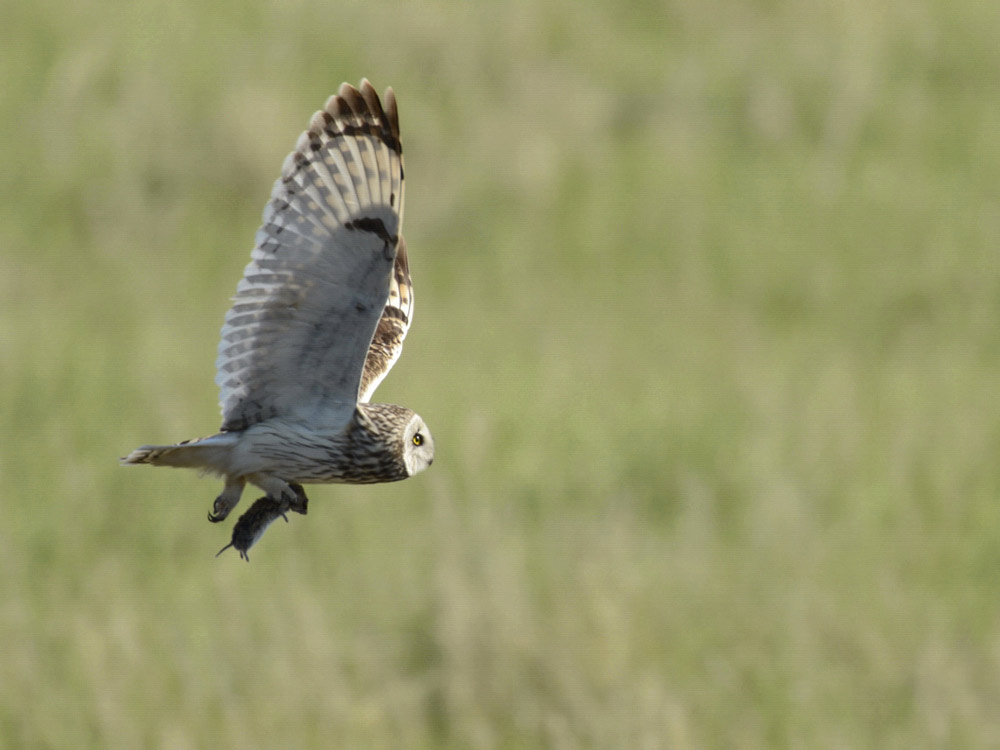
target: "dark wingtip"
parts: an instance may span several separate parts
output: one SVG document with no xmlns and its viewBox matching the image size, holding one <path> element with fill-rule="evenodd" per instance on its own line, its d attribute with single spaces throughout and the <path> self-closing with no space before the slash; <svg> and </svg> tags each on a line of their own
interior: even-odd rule
<svg viewBox="0 0 1000 750">
<path fill-rule="evenodd" d="M 384 111 L 388 119 L 391 131 L 398 140 L 400 133 L 397 102 L 393 89 L 389 86 L 384 93 Z"/>
<path fill-rule="evenodd" d="M 341 86 L 338 92 L 340 98 L 346 102 L 355 115 L 362 115 L 367 107 L 360 92 L 350 84 L 345 82 Z"/>
</svg>

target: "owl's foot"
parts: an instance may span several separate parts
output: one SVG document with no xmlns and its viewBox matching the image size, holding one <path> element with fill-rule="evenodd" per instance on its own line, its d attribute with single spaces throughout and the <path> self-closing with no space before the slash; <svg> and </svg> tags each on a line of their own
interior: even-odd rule
<svg viewBox="0 0 1000 750">
<path fill-rule="evenodd" d="M 244 488 L 245 483 L 243 479 L 239 478 L 227 478 L 223 492 L 214 500 L 213 509 L 208 514 L 208 520 L 213 523 L 217 523 L 223 521 L 236 506 L 239 502 Z"/>
</svg>

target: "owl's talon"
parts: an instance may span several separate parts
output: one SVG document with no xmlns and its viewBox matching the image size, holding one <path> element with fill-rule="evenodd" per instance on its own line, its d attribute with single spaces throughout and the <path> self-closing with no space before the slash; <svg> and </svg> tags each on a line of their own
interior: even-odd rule
<svg viewBox="0 0 1000 750">
<path fill-rule="evenodd" d="M 245 480 L 239 477 L 227 477 L 222 492 L 216 497 L 208 514 L 208 520 L 213 523 L 217 523 L 226 519 L 239 502 L 245 485 Z"/>
</svg>

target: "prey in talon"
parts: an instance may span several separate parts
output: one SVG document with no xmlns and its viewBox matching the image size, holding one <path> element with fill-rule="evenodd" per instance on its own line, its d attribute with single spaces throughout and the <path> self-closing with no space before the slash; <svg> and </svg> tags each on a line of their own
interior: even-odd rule
<svg viewBox="0 0 1000 750">
<path fill-rule="evenodd" d="M 216 557 L 232 546 L 239 552 L 241 558 L 249 562 L 248 550 L 256 544 L 273 521 L 280 517 L 288 523 L 287 510 L 306 515 L 308 507 L 308 499 L 301 485 L 292 483 L 290 485 L 296 494 L 294 499 L 281 502 L 276 501 L 266 496 L 259 498 L 240 518 L 234 526 L 231 542 L 216 553 Z M 210 512 L 208 520 L 213 521 L 213 516 Z"/>
<path fill-rule="evenodd" d="M 214 502 L 208 520 L 220 523 L 237 505 L 248 482 L 266 493 L 236 522 L 231 544 L 244 557 L 270 523 L 290 510 L 305 514 L 309 502 L 301 485 L 316 483 L 368 484 L 403 480 L 427 469 L 434 459 L 434 441 L 423 419 L 410 408 L 369 402 L 374 392 L 399 357 L 412 320 L 414 299 L 406 244 L 401 232 L 404 198 L 404 174 L 397 101 L 391 88 L 380 98 L 367 79 L 357 88 L 344 83 L 314 116 L 283 165 L 265 209 L 252 253 L 225 319 L 216 364 L 223 426 L 216 435 L 169 445 L 144 445 L 121 459 L 122 463 L 192 468 L 224 478 L 224 488 Z M 253 121 L 254 112 L 234 112 L 234 116 Z"/>
<path fill-rule="evenodd" d="M 232 541 L 216 553 L 216 558 L 231 546 L 237 550 L 241 558 L 249 562 L 248 550 L 256 544 L 273 521 L 280 517 L 288 522 L 286 512 L 288 508 L 266 496 L 260 498 L 242 515 L 233 528 Z"/>
</svg>

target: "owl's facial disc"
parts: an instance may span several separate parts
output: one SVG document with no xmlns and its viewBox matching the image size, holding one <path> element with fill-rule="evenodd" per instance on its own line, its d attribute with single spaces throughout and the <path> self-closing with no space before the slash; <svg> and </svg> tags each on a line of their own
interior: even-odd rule
<svg viewBox="0 0 1000 750">
<path fill-rule="evenodd" d="M 403 439 L 403 454 L 408 476 L 412 476 L 428 468 L 434 460 L 434 441 L 426 425 L 418 415 L 414 415 L 405 429 Z"/>
</svg>

